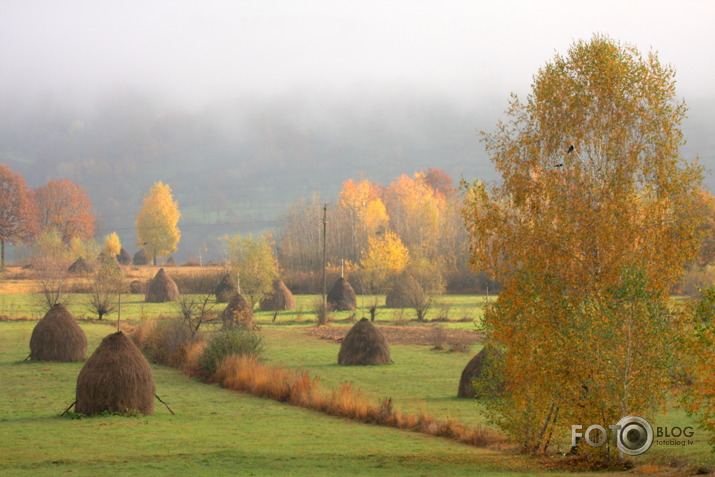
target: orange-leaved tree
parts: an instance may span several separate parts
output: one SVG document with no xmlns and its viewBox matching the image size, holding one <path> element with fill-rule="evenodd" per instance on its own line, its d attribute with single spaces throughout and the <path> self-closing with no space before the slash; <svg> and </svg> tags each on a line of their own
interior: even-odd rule
<svg viewBox="0 0 715 477">
<path fill-rule="evenodd" d="M 578 41 L 539 70 L 525 103 L 514 96 L 507 111 L 508 120 L 499 123 L 495 132 L 482 135 L 488 152 L 502 180 L 491 188 L 480 182 L 467 187 L 464 213 L 471 240 L 472 265 L 487 271 L 502 283 L 503 290 L 494 306 L 488 308 L 484 323 L 488 343 L 503 351 L 493 367 L 505 384 L 503 392 L 486 402 L 490 415 L 525 451 L 545 451 L 554 436 L 567 438 L 572 425 L 614 425 L 623 415 L 638 414 L 650 418 L 665 399 L 668 363 L 675 333 L 669 306 L 669 288 L 682 272 L 683 264 L 693 258 L 698 246 L 697 221 L 693 212 L 702 170 L 682 158 L 678 150 L 683 141 L 679 127 L 686 108 L 676 95 L 673 69 L 660 63 L 654 52 L 644 58 L 637 50 L 597 34 L 589 41 Z"/>
<path fill-rule="evenodd" d="M 137 245 L 141 247 L 151 255 L 155 266 L 157 257 L 164 257 L 176 251 L 181 234 L 177 225 L 180 217 L 180 213 L 177 202 L 173 198 L 170 186 L 160 181 L 154 184 L 150 191 L 144 198 L 143 205 L 136 218 L 136 224 L 138 241 Z"/>
<path fill-rule="evenodd" d="M 84 188 L 66 178 L 61 180 L 54 179 L 34 191 L 34 197 L 39 225 L 43 231 L 51 229 L 57 230 L 63 242 L 67 244 L 75 237 L 86 240 L 92 237 L 94 233 L 95 218 L 91 212 L 92 206 Z"/>
<path fill-rule="evenodd" d="M 19 241 L 29 241 L 36 232 L 36 223 L 34 213 L 34 202 L 22 176 L 14 172 L 6 164 L 0 164 L 0 270 L 5 268 L 5 243 L 15 244 Z"/>
<path fill-rule="evenodd" d="M 343 251 L 343 257 L 355 262 L 367 247 L 368 237 L 386 226 L 388 222 L 388 218 L 385 206 L 380 197 L 380 189 L 376 184 L 364 179 L 357 182 L 350 179 L 343 183 L 343 187 L 339 194 L 339 220 L 341 219 L 339 231 L 347 234 L 346 241 L 348 245 Z"/>
</svg>

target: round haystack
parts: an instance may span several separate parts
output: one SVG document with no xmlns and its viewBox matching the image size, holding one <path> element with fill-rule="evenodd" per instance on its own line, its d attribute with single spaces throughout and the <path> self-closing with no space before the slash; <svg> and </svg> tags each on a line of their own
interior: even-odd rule
<svg viewBox="0 0 715 477">
<path fill-rule="evenodd" d="M 173 279 L 161 268 L 149 283 L 145 297 L 145 301 L 149 303 L 158 303 L 178 301 L 180 296 L 180 294 L 177 286 Z"/>
<path fill-rule="evenodd" d="M 253 329 L 257 328 L 253 320 L 253 311 L 247 300 L 239 293 L 235 293 L 224 310 L 221 314 L 221 318 L 223 323 L 223 327 L 227 329 L 242 326 Z"/>
<path fill-rule="evenodd" d="M 86 335 L 70 312 L 61 304 L 55 304 L 38 323 L 33 330 L 30 341 L 30 359 L 40 361 L 60 361 L 65 362 L 84 361 L 88 345 Z"/>
<path fill-rule="evenodd" d="M 338 357 L 338 363 L 341 365 L 374 365 L 387 364 L 391 363 L 389 347 L 382 333 L 376 328 L 370 322 L 367 318 L 361 318 L 350 330 L 342 341 Z"/>
<path fill-rule="evenodd" d="M 155 386 L 150 365 L 136 346 L 121 331 L 106 336 L 81 370 L 77 379 L 75 412 L 87 415 L 92 415 L 106 412 L 153 414 L 154 408 Z"/>
<path fill-rule="evenodd" d="M 295 301 L 293 295 L 282 280 L 278 279 L 273 281 L 273 291 L 261 300 L 260 308 L 265 311 L 273 311 L 290 310 L 295 307 Z"/>
<path fill-rule="evenodd" d="M 146 282 L 138 280 L 133 280 L 130 284 L 129 288 L 131 294 L 145 294 L 147 290 L 147 286 Z"/>
<path fill-rule="evenodd" d="M 81 257 L 80 257 L 67 268 L 70 273 L 77 274 L 88 273 L 92 272 L 92 269 L 88 263 Z"/>
<path fill-rule="evenodd" d="M 174 256 L 169 256 L 165 263 L 166 266 L 176 266 L 176 263 L 174 258 L 172 257 Z"/>
<path fill-rule="evenodd" d="M 424 296 L 424 292 L 422 287 L 414 277 L 410 275 L 402 275 L 394 281 L 386 296 L 386 307 L 391 308 L 400 308 L 413 307 L 420 298 Z"/>
<path fill-rule="evenodd" d="M 474 387 L 474 382 L 477 378 L 481 377 L 485 367 L 491 359 L 499 359 L 502 355 L 496 348 L 486 346 L 471 359 L 465 367 L 461 375 L 458 391 L 458 397 L 471 398 L 478 398 L 482 396 L 477 394 Z M 503 384 L 495 384 L 494 388 L 503 388 Z"/>
<path fill-rule="evenodd" d="M 216 299 L 216 303 L 228 303 L 231 299 L 237 292 L 236 285 L 231 280 L 230 276 L 226 273 L 221 279 L 216 288 L 214 292 Z"/>
<path fill-rule="evenodd" d="M 128 252 L 123 248 L 121 248 L 119 254 L 116 255 L 117 262 L 121 265 L 128 265 L 132 263 L 132 258 Z"/>
<path fill-rule="evenodd" d="M 335 311 L 354 311 L 356 307 L 356 296 L 352 287 L 344 277 L 340 277 L 334 284 L 327 296 L 327 301 L 330 308 Z"/>
<path fill-rule="evenodd" d="M 147 265 L 149 262 L 148 258 L 145 251 L 141 249 L 137 252 L 136 252 L 133 258 L 133 265 L 138 266 L 143 265 Z"/>
</svg>

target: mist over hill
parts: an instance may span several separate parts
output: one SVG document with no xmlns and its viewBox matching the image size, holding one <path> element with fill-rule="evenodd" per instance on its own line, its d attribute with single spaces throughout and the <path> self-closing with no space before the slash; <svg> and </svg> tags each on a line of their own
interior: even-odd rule
<svg viewBox="0 0 715 477">
<path fill-rule="evenodd" d="M 134 220 L 144 195 L 158 179 L 170 185 L 183 213 L 179 224 L 182 234 L 177 260 L 200 256 L 207 261 L 222 258 L 223 244 L 217 239 L 227 234 L 246 233 L 274 229 L 287 206 L 297 198 L 317 192 L 323 201 L 333 200 L 345 180 L 362 175 L 385 186 L 403 172 L 409 175 L 429 167 L 445 169 L 456 180 L 497 179 L 477 134 L 481 130 L 491 131 L 501 117 L 508 98 L 498 98 L 473 104 L 458 104 L 439 98 L 406 93 L 389 95 L 359 94 L 349 99 L 330 99 L 315 93 L 288 94 L 273 98 L 243 97 L 191 110 L 137 91 L 123 91 L 105 95 L 93 105 L 79 105 L 50 97 L 30 101 L 5 99 L 1 105 L 5 114 L 0 117 L 0 161 L 22 174 L 31 187 L 37 187 L 54 178 L 69 178 L 86 188 L 98 217 L 98 238 L 116 230 L 127 250 L 136 251 Z M 687 143 L 682 152 L 689 159 L 698 155 L 706 169 L 715 167 L 715 100 L 690 99 L 690 116 L 683 126 Z M 715 179 L 707 174 L 706 185 L 713 191 Z"/>
</svg>

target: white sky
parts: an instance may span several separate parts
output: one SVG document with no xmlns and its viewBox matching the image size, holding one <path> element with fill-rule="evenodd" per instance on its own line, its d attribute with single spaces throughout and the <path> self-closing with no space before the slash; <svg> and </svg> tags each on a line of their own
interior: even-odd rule
<svg viewBox="0 0 715 477">
<path fill-rule="evenodd" d="M 504 1 L 417 1 L 361 0 L 291 1 L 71 0 L 0 0 L 0 94 L 20 97 L 50 94 L 91 100 L 94 96 L 119 87 L 146 90 L 194 105 L 246 95 L 270 96 L 304 90 L 342 97 L 363 90 L 412 92 L 442 96 L 458 104 L 489 97 L 505 103 L 509 92 L 527 94 L 533 74 L 557 52 L 564 53 L 574 40 L 590 38 L 595 31 L 634 45 L 644 53 L 652 48 L 658 51 L 661 60 L 676 67 L 680 94 L 687 98 L 712 98 L 715 81 L 715 0 Z"/>
</svg>

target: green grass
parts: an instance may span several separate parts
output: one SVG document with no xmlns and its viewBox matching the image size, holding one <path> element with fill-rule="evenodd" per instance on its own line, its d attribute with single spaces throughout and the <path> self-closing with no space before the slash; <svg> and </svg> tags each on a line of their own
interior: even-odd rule
<svg viewBox="0 0 715 477">
<path fill-rule="evenodd" d="M 27 354 L 33 322 L 1 322 L 0 327 L 0 379 L 4 386 L 0 398 L 0 424 L 2 428 L 0 474 L 5 475 L 176 475 L 532 475 L 540 473 L 533 459 L 492 450 L 479 449 L 442 439 L 405 431 L 357 423 L 229 391 L 187 378 L 175 370 L 158 366 L 152 367 L 158 393 L 177 414 L 173 416 L 157 402 L 155 415 L 137 417 L 103 416 L 78 419 L 61 418 L 57 416 L 74 398 L 74 386 L 82 363 L 43 363 L 22 361 Z M 102 324 L 80 323 L 90 339 L 90 352 L 112 328 Z"/>
</svg>

